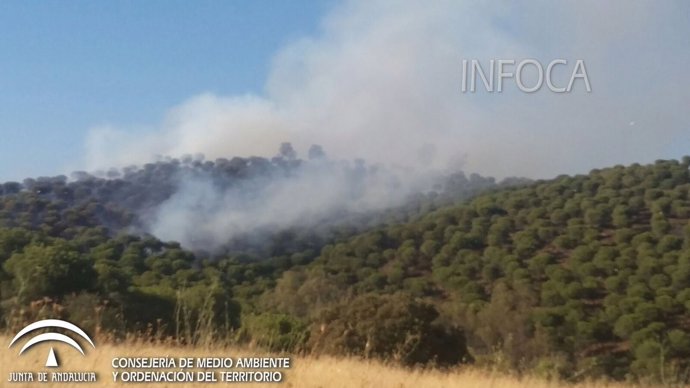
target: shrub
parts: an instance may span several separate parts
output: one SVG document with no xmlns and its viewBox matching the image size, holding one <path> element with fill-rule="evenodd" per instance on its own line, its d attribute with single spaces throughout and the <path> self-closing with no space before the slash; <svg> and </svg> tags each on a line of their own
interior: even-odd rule
<svg viewBox="0 0 690 388">
<path fill-rule="evenodd" d="M 349 302 L 341 304 L 323 312 L 320 318 L 313 327 L 309 342 L 311 348 L 314 352 L 341 355 L 352 355 L 395 360 L 407 365 L 426 363 L 434 363 L 438 365 L 453 365 L 471 359 L 466 346 L 463 332 L 456 328 L 445 327 L 435 323 L 438 313 L 432 305 L 419 301 L 408 295 L 401 294 L 391 295 L 365 294 Z"/>
</svg>

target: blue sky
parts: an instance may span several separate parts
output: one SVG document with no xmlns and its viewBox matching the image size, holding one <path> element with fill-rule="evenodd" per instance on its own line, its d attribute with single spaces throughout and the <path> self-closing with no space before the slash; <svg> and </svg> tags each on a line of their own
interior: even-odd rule
<svg viewBox="0 0 690 388">
<path fill-rule="evenodd" d="M 659 2 L 644 0 L 491 2 L 437 0 L 430 3 L 415 0 L 207 1 L 0 1 L 0 181 L 146 163 L 161 155 L 205 154 L 209 158 L 274 154 L 282 141 L 290 141 L 302 157 L 311 144 L 321 144 L 329 156 L 341 159 L 365 158 L 368 162 L 415 169 L 426 177 L 428 169 L 476 172 L 496 177 L 517 176 L 545 178 L 619 164 L 643 163 L 690 154 L 690 49 L 690 2 L 682 0 Z M 545 88 L 533 94 L 521 93 L 514 87 L 504 93 L 461 93 L 461 59 L 477 59 L 486 65 L 491 58 L 535 58 L 544 65 L 559 57 L 571 62 L 560 70 L 569 75 L 575 59 L 585 60 L 593 90 L 556 95 Z M 426 162 L 417 158 L 422 149 L 434 150 Z"/>
<path fill-rule="evenodd" d="M 320 18 L 332 7 L 333 0 L 287 1 L 67 1 L 0 1 L 0 181 L 60 173 L 83 152 L 84 139 L 90 127 L 107 123 L 136 126 L 158 121 L 167 109 L 189 97 L 204 92 L 223 94 L 261 93 L 272 57 L 278 49 L 291 41 L 318 31 Z"/>
</svg>

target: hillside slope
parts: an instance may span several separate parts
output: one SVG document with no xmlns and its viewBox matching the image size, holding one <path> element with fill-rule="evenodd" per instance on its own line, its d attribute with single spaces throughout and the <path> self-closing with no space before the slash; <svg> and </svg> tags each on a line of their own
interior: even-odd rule
<svg viewBox="0 0 690 388">
<path fill-rule="evenodd" d="M 110 236 L 120 233 L 139 235 L 151 234 L 167 240 L 175 240 L 202 257 L 229 254 L 252 256 L 256 259 L 320 248 L 327 242 L 352 235 L 385 222 L 401 222 L 435 208 L 464 200 L 490 188 L 519 184 L 525 181 L 511 177 L 497 184 L 494 179 L 472 174 L 468 177 L 462 172 L 431 177 L 422 184 L 415 185 L 399 171 L 393 171 L 358 160 L 352 162 L 330 160 L 323 155 L 306 161 L 298 158 L 288 143 L 283 143 L 280 155 L 270 159 L 259 157 L 206 160 L 202 155 L 163 159 L 158 162 L 95 173 L 75 172 L 69 180 L 66 176 L 28 178 L 20 182 L 0 183 L 0 226 L 38 230 L 52 237 L 71 239 L 86 228 L 104 228 Z"/>
<path fill-rule="evenodd" d="M 357 355 L 396 360 L 405 364 L 474 362 L 518 371 L 535 370 L 574 379 L 600 375 L 669 383 L 688 381 L 690 346 L 690 157 L 680 161 L 659 161 L 651 165 L 616 166 L 573 177 L 566 176 L 512 188 L 500 188 L 475 196 L 470 202 L 445 206 L 433 211 L 379 224 L 364 233 L 346 235 L 318 249 L 288 250 L 258 260 L 235 254 L 218 255 L 211 260 L 154 238 L 112 234 L 106 228 L 82 226 L 57 235 L 44 228 L 0 228 L 0 307 L 5 326 L 13 328 L 41 316 L 60 315 L 90 328 L 120 334 L 137 330 L 174 336 L 186 343 L 248 342 L 274 350 Z M 2 200 L 5 211 L 16 198 L 10 196 Z M 296 236 L 287 232 L 281 237 L 290 242 Z"/>
<path fill-rule="evenodd" d="M 269 300 L 277 310 L 309 319 L 318 319 L 319 310 L 366 293 L 407 293 L 431 302 L 440 312 L 439 321 L 464 328 L 471 351 L 478 360 L 499 360 L 513 368 L 554 368 L 565 376 L 594 375 L 663 377 L 687 372 L 690 347 L 690 177 L 688 157 L 682 161 L 661 161 L 649 166 L 636 165 L 595 170 L 585 176 L 561 177 L 520 188 L 500 190 L 474 198 L 469 204 L 444 208 L 411 222 L 370 231 L 346 242 L 325 247 L 314 262 L 283 274 Z M 340 307 L 347 312 L 347 302 Z"/>
</svg>

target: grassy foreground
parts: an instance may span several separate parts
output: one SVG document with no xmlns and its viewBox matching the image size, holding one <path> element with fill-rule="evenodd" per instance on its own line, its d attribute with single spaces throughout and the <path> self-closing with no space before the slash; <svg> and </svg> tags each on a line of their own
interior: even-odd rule
<svg viewBox="0 0 690 388">
<path fill-rule="evenodd" d="M 114 357 L 234 357 L 263 356 L 257 352 L 224 348 L 212 348 L 206 349 L 159 344 L 155 345 L 138 341 L 131 341 L 121 344 L 111 344 L 97 343 L 97 349 L 88 349 L 85 357 L 69 346 L 54 342 L 38 344 L 19 356 L 20 344 L 7 348 L 11 338 L 0 337 L 2 345 L 0 360 L 0 387 L 81 387 L 90 386 L 119 387 L 128 385 L 182 388 L 227 385 L 247 387 L 288 387 L 292 388 L 343 387 L 374 387 L 379 388 L 392 387 L 401 388 L 406 387 L 439 388 L 443 387 L 482 388 L 541 388 L 565 386 L 573 388 L 630 388 L 630 385 L 600 382 L 590 382 L 575 384 L 561 383 L 534 378 L 520 378 L 490 373 L 469 367 L 460 368 L 446 371 L 402 368 L 374 361 L 341 358 L 300 356 L 291 358 L 292 367 L 284 371 L 284 381 L 277 383 L 150 383 L 113 383 L 111 362 Z M 97 384 L 81 383 L 28 383 L 8 382 L 9 373 L 16 371 L 61 371 L 97 371 L 98 379 Z M 57 352 L 61 367 L 57 369 L 43 367 L 51 345 Z"/>
</svg>

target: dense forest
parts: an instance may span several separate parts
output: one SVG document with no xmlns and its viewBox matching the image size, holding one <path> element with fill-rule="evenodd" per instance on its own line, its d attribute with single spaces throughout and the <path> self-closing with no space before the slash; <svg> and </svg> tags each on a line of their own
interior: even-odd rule
<svg viewBox="0 0 690 388">
<path fill-rule="evenodd" d="M 306 161 L 285 157 L 261 161 L 236 158 L 228 161 L 170 160 L 98 176 L 81 173 L 72 180 L 61 176 L 0 185 L 0 312 L 4 326 L 13 329 L 41 317 L 61 317 L 116 338 L 134 332 L 173 337 L 184 344 L 220 341 L 247 343 L 276 350 L 378 357 L 408 364 L 452 365 L 463 362 L 574 379 L 605 376 L 613 378 L 670 383 L 690 380 L 690 157 L 644 165 L 619 166 L 534 183 L 516 180 L 497 184 L 491 179 L 460 174 L 450 176 L 434 190 L 411 197 L 402 205 L 368 214 L 349 214 L 336 221 L 276 230 L 248 245 L 235 235 L 220 252 L 190 251 L 173 242 L 164 242 L 144 232 L 140 217 L 175 191 L 174 177 L 182 170 L 206 172 L 229 184 L 250 174 L 286 174 Z"/>
</svg>

